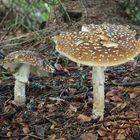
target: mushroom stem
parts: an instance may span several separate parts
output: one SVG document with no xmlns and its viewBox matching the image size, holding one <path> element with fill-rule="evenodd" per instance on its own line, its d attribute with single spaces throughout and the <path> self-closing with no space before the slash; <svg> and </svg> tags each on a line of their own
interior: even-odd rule
<svg viewBox="0 0 140 140">
<path fill-rule="evenodd" d="M 93 97 L 94 97 L 93 102 L 92 118 L 95 119 L 100 118 L 100 120 L 102 120 L 104 116 L 104 109 L 105 105 L 104 101 L 105 103 L 104 98 L 104 83 L 105 79 L 104 74 L 104 69 L 106 68 L 102 67 L 93 67 L 92 73 L 93 85 L 93 94 L 94 92 Z"/>
<path fill-rule="evenodd" d="M 25 85 L 26 87 L 25 83 L 21 82 L 18 80 L 15 81 L 14 94 L 14 101 L 17 103 L 21 104 L 25 104 L 26 100 L 25 89 Z"/>
<path fill-rule="evenodd" d="M 14 75 L 16 80 L 15 82 L 14 93 L 14 101 L 17 103 L 21 104 L 25 104 L 26 100 L 25 90 L 26 84 L 28 81 L 29 76 L 30 72 L 30 65 L 26 64 L 22 64 L 20 68 L 18 70 Z"/>
</svg>

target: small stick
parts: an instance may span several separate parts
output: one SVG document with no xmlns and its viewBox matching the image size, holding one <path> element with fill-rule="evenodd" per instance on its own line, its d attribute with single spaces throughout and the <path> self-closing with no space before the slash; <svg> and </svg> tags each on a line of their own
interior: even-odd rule
<svg viewBox="0 0 140 140">
<path fill-rule="evenodd" d="M 133 86 L 131 87 L 139 86 L 140 84 L 139 80 L 138 82 L 130 82 L 118 83 L 113 81 L 112 84 L 116 85 L 117 86 L 127 86 L 125 87 Z"/>
</svg>

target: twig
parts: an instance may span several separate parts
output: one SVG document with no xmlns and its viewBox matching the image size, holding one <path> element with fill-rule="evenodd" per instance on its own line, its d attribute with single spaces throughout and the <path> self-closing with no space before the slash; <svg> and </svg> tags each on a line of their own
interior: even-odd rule
<svg viewBox="0 0 140 140">
<path fill-rule="evenodd" d="M 1 26 L 9 14 L 12 10 L 12 9 L 11 7 L 4 17 L 0 23 L 0 27 Z"/>
<path fill-rule="evenodd" d="M 32 36 L 31 37 L 35 35 L 39 35 L 38 36 L 43 33 L 45 33 L 49 30 L 47 29 L 44 29 L 37 31 L 25 34 L 26 35 L 16 36 L 18 37 L 13 37 L 13 38 L 1 41 L 1 43 L 4 43 L 9 42 L 14 40 L 18 40 L 23 38 L 27 38 L 28 36 Z"/>
<path fill-rule="evenodd" d="M 45 116 L 45 119 L 52 123 L 52 124 L 57 125 L 58 125 L 56 122 L 49 118 L 50 117 Z"/>
<path fill-rule="evenodd" d="M 66 100 L 59 98 L 61 97 L 49 97 L 49 100 L 54 101 L 64 101 Z"/>
<path fill-rule="evenodd" d="M 82 134 L 88 131 L 97 127 L 101 126 L 101 124 L 96 124 L 98 125 L 93 125 L 85 128 L 84 131 L 83 131 L 77 135 L 75 136 L 71 136 L 72 139 L 78 139 L 81 135 Z"/>
<path fill-rule="evenodd" d="M 129 82 L 119 83 L 112 81 L 112 85 L 113 84 L 117 86 L 127 86 L 125 87 L 133 86 L 131 87 L 139 86 L 140 84 L 139 80 L 138 82 Z"/>
<path fill-rule="evenodd" d="M 81 4 L 84 10 L 84 12 L 87 18 L 87 11 L 85 6 L 82 0 L 78 0 Z"/>
<path fill-rule="evenodd" d="M 28 136 L 42 140 L 44 139 L 31 133 L 29 134 L 20 134 L 20 136 Z"/>
<path fill-rule="evenodd" d="M 69 22 L 71 22 L 71 19 L 69 15 L 64 6 L 60 0 L 58 0 L 58 1 L 63 9 L 65 13 L 68 18 Z"/>
<path fill-rule="evenodd" d="M 35 138 L 42 140 L 44 139 L 31 133 L 29 134 L 19 134 L 19 136 L 27 136 Z M 17 136 L 13 136 L 9 137 L 10 136 L 4 136 L 0 135 L 0 138 L 10 138 L 8 139 L 13 138 L 17 138 Z"/>
</svg>

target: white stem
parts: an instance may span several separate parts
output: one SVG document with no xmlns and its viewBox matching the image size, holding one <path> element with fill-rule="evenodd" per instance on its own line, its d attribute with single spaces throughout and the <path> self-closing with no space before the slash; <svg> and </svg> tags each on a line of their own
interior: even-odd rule
<svg viewBox="0 0 140 140">
<path fill-rule="evenodd" d="M 28 81 L 29 76 L 30 72 L 30 65 L 26 64 L 22 64 L 18 71 L 14 74 L 16 81 L 15 80 L 14 95 L 14 101 L 20 104 L 25 104 L 26 100 L 25 90 L 26 84 Z"/>
<path fill-rule="evenodd" d="M 14 94 L 14 101 L 17 103 L 21 104 L 25 104 L 26 100 L 25 89 L 26 86 L 25 83 L 21 82 L 18 80 L 15 81 Z"/>
<path fill-rule="evenodd" d="M 103 119 L 104 115 L 104 109 L 105 105 L 104 96 L 104 84 L 105 80 L 104 73 L 104 67 L 93 67 L 92 73 L 93 85 L 93 97 L 94 95 L 93 99 L 94 97 L 93 102 L 93 108 L 92 115 L 93 119 L 95 119 L 99 117 L 101 121 Z"/>
</svg>

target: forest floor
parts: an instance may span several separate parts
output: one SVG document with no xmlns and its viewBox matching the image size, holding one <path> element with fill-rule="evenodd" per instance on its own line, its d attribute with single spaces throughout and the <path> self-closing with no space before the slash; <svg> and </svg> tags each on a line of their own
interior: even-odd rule
<svg viewBox="0 0 140 140">
<path fill-rule="evenodd" d="M 80 30 L 83 24 L 89 24 L 93 23 L 98 24 L 105 22 L 113 23 L 117 24 L 130 25 L 131 28 L 136 30 L 139 38 L 140 34 L 140 26 L 134 24 L 119 6 L 117 1 L 113 0 L 84 0 L 83 2 L 79 1 L 68 1 L 63 3 L 69 12 L 71 21 L 65 16 L 64 16 L 59 8 L 55 8 L 55 20 L 53 19 L 47 22 L 46 25 L 47 33 L 44 29 L 39 33 L 39 40 L 35 34 L 22 32 L 19 28 L 13 31 L 10 31 L 3 26 L 1 26 L 0 38 L 2 42 L 0 46 L 5 55 L 16 50 L 33 50 L 38 52 L 43 55 L 54 65 L 56 70 L 54 74 L 50 74 L 46 77 L 41 78 L 31 74 L 29 81 L 31 82 L 27 86 L 27 92 L 26 90 L 27 100 L 26 106 L 22 107 L 17 106 L 12 103 L 13 98 L 14 78 L 11 73 L 0 67 L 0 139 L 4 140 L 79 140 L 139 140 L 140 138 L 140 70 L 139 57 L 125 64 L 114 67 L 107 68 L 105 75 L 106 80 L 105 85 L 105 117 L 103 121 L 94 120 L 90 117 L 92 110 L 92 94 L 91 67 L 86 66 L 82 66 L 82 69 L 77 66 L 77 64 L 64 57 L 60 58 L 57 64 L 55 64 L 59 55 L 55 51 L 55 47 L 47 38 L 48 34 L 52 35 L 61 31 Z M 25 36 L 20 38 L 19 36 Z M 10 42 L 13 37 L 14 39 Z"/>
</svg>

